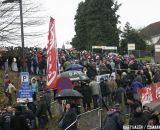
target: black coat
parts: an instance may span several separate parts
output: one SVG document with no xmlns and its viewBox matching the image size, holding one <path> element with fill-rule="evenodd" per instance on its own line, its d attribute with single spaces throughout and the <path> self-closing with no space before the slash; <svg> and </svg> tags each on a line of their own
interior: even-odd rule
<svg viewBox="0 0 160 130">
<path fill-rule="evenodd" d="M 77 117 L 76 110 L 73 108 L 71 108 L 67 113 L 63 114 L 63 115 L 60 121 L 63 119 L 63 123 L 62 123 L 61 127 L 63 130 L 67 128 L 69 126 L 75 121 Z M 76 123 L 67 130 L 77 130 L 77 124 Z"/>
<path fill-rule="evenodd" d="M 11 126 L 12 130 L 30 130 L 29 126 L 28 125 L 24 115 L 23 116 L 22 112 L 16 112 L 15 117 L 14 115 L 11 119 Z"/>
<path fill-rule="evenodd" d="M 122 103 L 122 97 L 125 96 L 126 92 L 124 88 L 122 87 L 118 87 L 118 88 L 115 93 L 115 97 L 117 98 L 115 98 L 118 103 Z"/>
<path fill-rule="evenodd" d="M 123 130 L 123 124 L 120 112 L 118 111 L 108 111 L 107 114 L 106 118 L 104 122 L 104 129 L 102 130 Z"/>
<path fill-rule="evenodd" d="M 108 85 L 104 82 L 100 82 L 100 85 L 102 97 L 107 96 L 107 95 L 109 92 L 108 93 L 109 86 L 106 86 Z"/>
<path fill-rule="evenodd" d="M 93 65 L 88 64 L 86 67 L 87 69 L 87 76 L 90 78 L 95 77 L 97 73 L 96 71 L 96 67 Z"/>
<path fill-rule="evenodd" d="M 39 103 L 37 107 L 36 116 L 39 117 L 47 116 L 47 109 L 46 102 L 42 99 Z"/>
<path fill-rule="evenodd" d="M 5 112 L 2 117 L 2 129 L 5 130 L 11 130 L 10 123 L 12 122 L 10 122 L 12 117 L 12 113 L 6 112 Z"/>
<path fill-rule="evenodd" d="M 92 93 L 91 88 L 87 85 L 83 85 L 85 86 L 82 86 L 81 92 L 83 96 L 83 102 L 86 103 L 91 103 L 92 99 Z"/>
<path fill-rule="evenodd" d="M 146 115 L 145 114 L 141 112 L 142 113 L 134 113 L 133 118 L 132 116 L 129 122 L 129 125 L 134 125 L 132 126 L 136 125 L 140 125 L 144 126 L 147 125 L 148 121 L 146 118 Z"/>
</svg>

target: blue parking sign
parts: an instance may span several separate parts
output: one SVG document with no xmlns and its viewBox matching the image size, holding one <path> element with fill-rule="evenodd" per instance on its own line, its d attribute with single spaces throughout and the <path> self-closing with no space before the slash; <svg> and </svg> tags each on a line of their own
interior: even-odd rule
<svg viewBox="0 0 160 130">
<path fill-rule="evenodd" d="M 22 84 L 29 85 L 29 73 L 27 72 L 21 72 L 21 84 L 24 85 Z"/>
<path fill-rule="evenodd" d="M 17 102 L 19 103 L 23 103 L 27 101 L 28 100 L 30 102 L 34 101 L 33 100 L 32 95 L 33 93 L 29 85 L 29 73 L 27 72 L 21 72 L 21 85 L 18 91 L 17 96 Z"/>
</svg>

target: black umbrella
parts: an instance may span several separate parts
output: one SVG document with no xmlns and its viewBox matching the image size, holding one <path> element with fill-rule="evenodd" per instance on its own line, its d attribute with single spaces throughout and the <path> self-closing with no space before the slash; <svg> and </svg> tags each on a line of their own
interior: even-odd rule
<svg viewBox="0 0 160 130">
<path fill-rule="evenodd" d="M 62 76 L 67 77 L 72 81 L 81 81 L 88 80 L 90 79 L 86 76 L 88 75 L 86 75 L 80 71 L 70 70 L 72 71 L 65 71 L 67 72 L 60 73 L 59 77 L 64 77 Z"/>
<path fill-rule="evenodd" d="M 65 99 L 76 99 L 83 98 L 82 94 L 75 90 L 71 89 L 65 89 L 61 91 L 56 94 L 55 98 L 58 99 L 64 100 Z"/>
</svg>

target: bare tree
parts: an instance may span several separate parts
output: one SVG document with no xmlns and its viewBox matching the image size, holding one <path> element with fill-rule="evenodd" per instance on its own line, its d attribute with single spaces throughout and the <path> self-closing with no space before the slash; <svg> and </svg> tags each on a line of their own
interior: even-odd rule
<svg viewBox="0 0 160 130">
<path fill-rule="evenodd" d="M 19 5 L 18 1 L 16 2 L 10 3 L 0 4 L 0 44 L 1 44 L 3 40 L 3 43 L 8 44 L 8 43 L 12 45 L 21 45 L 21 41 L 20 36 L 21 36 L 20 29 L 20 18 L 19 9 Z M 44 22 L 46 18 L 45 16 L 41 15 L 41 5 L 37 3 L 35 3 L 35 0 L 23 0 L 23 12 L 24 30 L 24 34 L 26 45 L 32 39 L 36 40 L 37 39 L 40 37 L 41 37 L 47 32 L 39 31 L 39 29 L 44 23 Z"/>
</svg>

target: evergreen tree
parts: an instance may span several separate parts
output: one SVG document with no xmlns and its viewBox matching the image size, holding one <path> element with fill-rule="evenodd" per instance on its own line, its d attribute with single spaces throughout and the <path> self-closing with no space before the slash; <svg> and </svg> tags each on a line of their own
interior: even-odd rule
<svg viewBox="0 0 160 130">
<path fill-rule="evenodd" d="M 95 45 L 99 46 L 97 45 L 103 46 L 101 45 L 108 46 L 117 46 L 119 43 L 119 31 L 117 27 L 118 20 L 119 16 L 116 13 L 120 5 L 112 0 L 86 0 L 85 2 L 81 2 L 78 7 L 76 16 L 75 17 L 75 28 L 76 34 L 72 40 L 72 43 L 71 43 L 75 48 L 80 49 L 91 49 L 92 46 Z"/>
<path fill-rule="evenodd" d="M 135 49 L 138 50 L 145 50 L 146 48 L 146 43 L 141 36 L 138 30 L 136 30 L 131 27 L 129 22 L 128 21 L 125 25 L 124 30 L 122 33 L 122 37 L 121 42 L 120 52 L 123 54 L 126 54 L 128 49 L 128 43 L 135 43 Z"/>
</svg>

